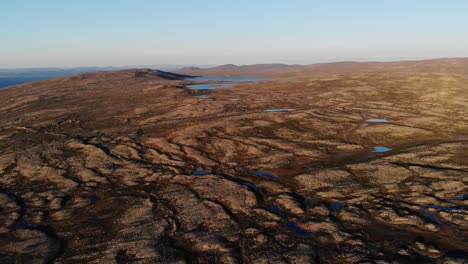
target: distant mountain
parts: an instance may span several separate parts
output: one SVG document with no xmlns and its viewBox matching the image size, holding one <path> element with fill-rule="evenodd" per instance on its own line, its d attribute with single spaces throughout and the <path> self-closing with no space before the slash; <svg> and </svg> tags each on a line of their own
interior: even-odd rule
<svg viewBox="0 0 468 264">
<path fill-rule="evenodd" d="M 194 76 L 223 77 L 292 77 L 307 75 L 312 76 L 317 75 L 334 73 L 339 74 L 346 74 L 354 72 L 408 72 L 416 71 L 431 72 L 445 72 L 465 74 L 468 73 L 468 58 L 446 58 L 444 59 L 437 59 L 417 61 L 375 62 L 354 62 L 350 61 L 312 64 L 308 65 L 292 65 L 276 63 L 270 64 L 236 65 L 232 64 L 228 64 L 212 67 L 203 66 L 173 65 L 168 65 L 160 64 L 141 66 L 101 67 L 54 68 L 35 68 L 13 69 L 0 69 L 0 88 L 28 82 L 72 75 L 89 72 L 123 70 L 135 68 L 144 68 L 175 72 L 180 74 Z"/>
<path fill-rule="evenodd" d="M 23 83 L 54 78 L 67 76 L 90 72 L 103 71 L 109 71 L 122 70 L 136 68 L 141 68 L 156 69 L 164 71 L 174 71 L 188 66 L 186 65 L 176 65 L 154 64 L 156 65 L 132 66 L 106 67 L 87 67 L 65 68 L 30 68 L 8 69 L 0 69 L 0 88 Z M 199 67 L 192 67 L 200 69 Z"/>
<path fill-rule="evenodd" d="M 379 62 L 356 62 L 350 61 L 312 64 L 308 65 L 267 64 L 242 65 L 238 66 L 232 64 L 228 64 L 209 68 L 201 68 L 189 67 L 183 68 L 177 71 L 178 73 L 199 76 L 237 77 L 291 77 L 305 75 L 319 75 L 324 73 L 329 74 L 329 73 L 344 74 L 354 72 L 377 72 L 381 71 L 402 72 L 422 71 L 429 72 L 446 72 L 459 73 L 463 74 L 468 73 L 468 58 L 449 58 L 447 59 L 438 59 L 415 61 Z"/>
</svg>

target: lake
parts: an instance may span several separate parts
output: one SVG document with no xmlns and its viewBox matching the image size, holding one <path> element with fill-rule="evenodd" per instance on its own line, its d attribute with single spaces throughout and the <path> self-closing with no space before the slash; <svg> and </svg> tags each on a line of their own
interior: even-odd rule
<svg viewBox="0 0 468 264">
<path fill-rule="evenodd" d="M 187 85 L 188 88 L 195 90 L 212 90 L 217 88 L 230 87 L 234 86 L 234 84 L 195 84 L 193 85 Z"/>
<path fill-rule="evenodd" d="M 190 78 L 184 79 L 188 81 L 206 82 L 210 81 L 211 82 L 223 82 L 218 84 L 217 83 L 203 84 L 197 84 L 187 85 L 188 89 L 201 90 L 211 90 L 219 88 L 231 87 L 235 85 L 231 83 L 238 82 L 249 82 L 264 81 L 273 80 L 269 78 L 244 77 L 193 77 L 195 78 Z M 229 82 L 230 83 L 225 83 L 225 82 Z"/>
<path fill-rule="evenodd" d="M 210 81 L 229 82 L 249 82 L 264 81 L 273 80 L 270 78 L 265 78 L 247 77 L 196 77 L 192 78 L 189 78 L 184 80 L 193 81 Z"/>
</svg>

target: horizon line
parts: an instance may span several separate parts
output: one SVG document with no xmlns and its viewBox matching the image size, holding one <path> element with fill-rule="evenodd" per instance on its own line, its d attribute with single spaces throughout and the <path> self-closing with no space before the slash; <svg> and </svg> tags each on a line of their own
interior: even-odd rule
<svg viewBox="0 0 468 264">
<path fill-rule="evenodd" d="M 381 63 L 404 62 L 428 61 L 435 60 L 460 59 L 468 59 L 468 56 L 463 56 L 459 57 L 455 56 L 453 57 L 436 57 L 416 59 L 400 59 L 378 60 L 368 60 L 364 59 L 360 60 L 329 60 L 318 62 L 308 63 L 304 64 L 300 63 L 283 63 L 279 62 L 263 63 L 239 64 L 230 63 L 218 64 L 201 64 L 179 63 L 170 64 L 170 63 L 152 64 L 148 64 L 112 65 L 106 65 L 100 66 L 96 65 L 90 66 L 48 66 L 26 67 L 0 68 L 0 70 L 17 70 L 50 69 L 74 69 L 97 68 L 125 68 L 129 69 L 134 68 L 140 68 L 160 66 L 166 66 L 175 67 L 179 66 L 184 67 L 214 67 L 228 65 L 232 65 L 240 67 L 242 66 L 263 65 L 273 65 L 277 64 L 293 66 L 306 66 L 320 64 L 343 63 Z"/>
</svg>

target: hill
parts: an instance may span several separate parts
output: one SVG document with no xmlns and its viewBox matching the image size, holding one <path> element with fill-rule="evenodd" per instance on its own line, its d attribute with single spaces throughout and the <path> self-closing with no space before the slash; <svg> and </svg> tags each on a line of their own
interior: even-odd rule
<svg viewBox="0 0 468 264">
<path fill-rule="evenodd" d="M 143 67 L 130 66 L 110 67 L 87 67 L 65 68 L 29 68 L 7 69 L 0 69 L 0 88 L 35 81 L 68 76 L 84 73 L 94 72 L 101 71 L 110 71 L 123 70 L 133 68 L 143 68 L 158 69 L 166 71 L 177 70 L 185 66 L 183 65 L 163 65 L 160 64 L 156 65 L 151 65 Z"/>
<path fill-rule="evenodd" d="M 303 75 L 312 75 L 338 73 L 376 72 L 382 71 L 385 72 L 435 72 L 467 74 L 468 58 L 458 58 L 454 59 L 438 59 L 418 61 L 377 62 L 343 62 L 321 63 L 305 65 L 269 64 L 244 65 L 238 66 L 230 64 L 207 68 L 188 67 L 180 69 L 178 73 L 200 76 L 223 76 L 227 77 L 240 76 L 267 77 L 295 77 Z"/>
</svg>

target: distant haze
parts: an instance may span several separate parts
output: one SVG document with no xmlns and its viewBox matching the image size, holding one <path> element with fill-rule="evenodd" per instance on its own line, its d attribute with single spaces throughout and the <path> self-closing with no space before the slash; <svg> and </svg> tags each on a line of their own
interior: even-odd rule
<svg viewBox="0 0 468 264">
<path fill-rule="evenodd" d="M 201 65 L 273 63 L 305 64 L 346 60 L 363 61 L 376 60 L 381 61 L 419 59 L 443 57 L 468 57 L 468 1 L 462 0 L 399 0 L 385 1 L 363 0 L 338 0 L 322 1 L 300 0 L 289 1 L 279 0 L 239 0 L 235 1 L 219 0 L 177 0 L 165 1 L 143 0 L 138 1 L 122 0 L 91 0 L 71 1 L 49 0 L 38 1 L 16 0 L 0 2 L 0 33 L 0 68 L 102 66 L 144 65 L 161 64 L 192 64 Z"/>
</svg>

